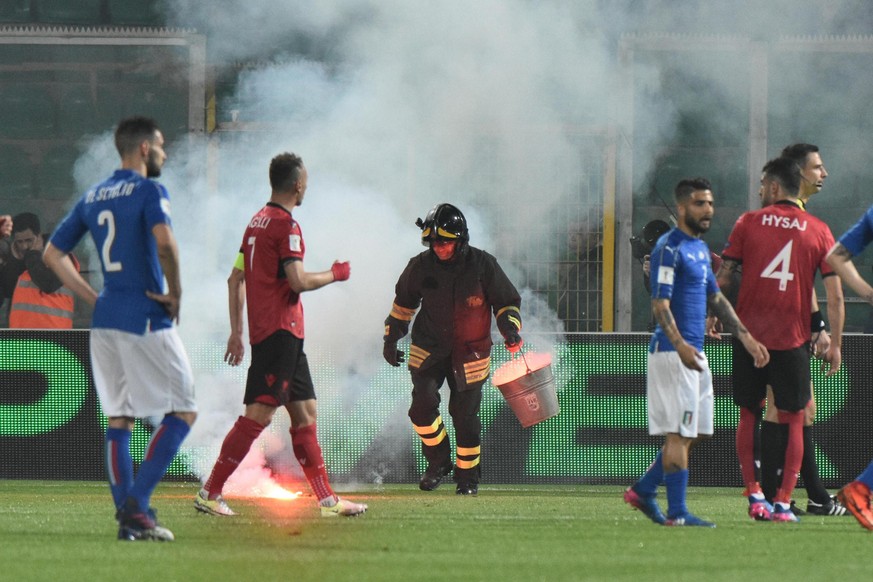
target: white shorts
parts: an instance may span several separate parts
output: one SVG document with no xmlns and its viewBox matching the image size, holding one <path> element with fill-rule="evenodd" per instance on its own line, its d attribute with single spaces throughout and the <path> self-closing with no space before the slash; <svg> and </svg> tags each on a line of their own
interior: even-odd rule
<svg viewBox="0 0 873 582">
<path fill-rule="evenodd" d="M 90 348 L 92 369 L 95 385 L 104 415 L 111 417 L 128 417 L 139 418 L 163 415 L 172 412 L 196 412 L 193 376 L 192 369 L 182 342 L 174 327 L 140 335 L 113 329 L 97 328 L 90 331 Z"/>
<path fill-rule="evenodd" d="M 691 370 L 683 365 L 677 351 L 648 353 L 647 392 L 649 435 L 660 435 L 675 433 L 687 438 L 713 434 L 714 398 L 712 378 L 705 355 L 701 363 L 704 371 Z"/>
</svg>

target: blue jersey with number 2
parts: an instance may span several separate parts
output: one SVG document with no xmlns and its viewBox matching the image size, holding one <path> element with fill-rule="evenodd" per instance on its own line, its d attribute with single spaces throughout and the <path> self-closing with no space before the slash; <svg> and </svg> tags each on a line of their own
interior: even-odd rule
<svg viewBox="0 0 873 582">
<path fill-rule="evenodd" d="M 164 275 L 158 259 L 156 243 L 151 229 L 158 224 L 171 224 L 169 196 L 162 185 L 131 170 L 117 170 L 111 177 L 86 192 L 79 200 L 52 235 L 51 243 L 62 251 L 70 252 L 86 233 L 90 232 L 101 261 L 104 285 L 96 304 L 92 321 L 92 328 L 110 328 L 139 334 L 172 326 L 172 322 L 161 304 L 148 298 L 144 292 L 164 293 Z"/>
<path fill-rule="evenodd" d="M 712 268 L 710 250 L 705 242 L 674 228 L 658 240 L 650 258 L 652 299 L 670 299 L 670 309 L 678 329 L 685 341 L 699 350 L 703 349 L 708 296 L 719 291 Z M 650 343 L 650 351 L 676 351 L 659 324 Z"/>
</svg>

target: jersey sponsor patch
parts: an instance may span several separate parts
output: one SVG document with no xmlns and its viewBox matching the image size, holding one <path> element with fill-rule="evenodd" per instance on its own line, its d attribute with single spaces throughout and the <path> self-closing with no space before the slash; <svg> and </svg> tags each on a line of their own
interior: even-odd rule
<svg viewBox="0 0 873 582">
<path fill-rule="evenodd" d="M 301 236 L 296 234 L 290 234 L 289 237 L 289 248 L 291 251 L 300 252 L 301 250 Z"/>
<path fill-rule="evenodd" d="M 161 208 L 165 215 L 169 217 L 171 215 L 170 208 L 170 203 L 169 199 L 165 198 L 161 198 L 160 203 Z"/>
<path fill-rule="evenodd" d="M 658 270 L 658 275 L 657 280 L 659 284 L 669 285 L 673 285 L 674 281 L 674 270 L 672 267 L 664 266 L 660 266 Z"/>
</svg>

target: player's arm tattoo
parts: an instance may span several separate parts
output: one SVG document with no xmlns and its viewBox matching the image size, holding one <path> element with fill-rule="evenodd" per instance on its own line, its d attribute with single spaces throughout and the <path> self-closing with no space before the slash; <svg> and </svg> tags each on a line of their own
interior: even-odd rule
<svg viewBox="0 0 873 582">
<path fill-rule="evenodd" d="M 834 246 L 831 252 L 832 255 L 842 258 L 845 262 L 851 259 L 853 255 L 844 245 L 838 242 Z"/>
<path fill-rule="evenodd" d="M 679 331 L 674 318 L 670 309 L 670 302 L 666 299 L 652 299 L 652 309 L 656 322 L 660 325 L 661 329 L 674 347 L 679 346 L 684 340 Z"/>
<path fill-rule="evenodd" d="M 708 306 L 711 312 L 715 314 L 723 325 L 724 331 L 736 335 L 744 333 L 748 333 L 748 331 L 739 319 L 730 303 L 721 292 L 717 292 L 708 296 Z"/>
<path fill-rule="evenodd" d="M 740 271 L 740 264 L 738 261 L 730 259 L 724 259 L 720 267 L 716 276 L 717 282 L 720 288 L 725 292 L 731 289 L 739 277 Z"/>
</svg>

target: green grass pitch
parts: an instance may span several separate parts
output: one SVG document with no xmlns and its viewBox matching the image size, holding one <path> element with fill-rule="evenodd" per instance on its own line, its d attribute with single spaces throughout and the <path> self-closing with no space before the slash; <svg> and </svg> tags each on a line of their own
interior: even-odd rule
<svg viewBox="0 0 873 582">
<path fill-rule="evenodd" d="M 197 484 L 163 483 L 152 500 L 163 523 L 175 532 L 176 542 L 118 542 L 108 488 L 104 483 L 0 480 L 0 579 L 12 581 L 273 581 L 493 580 L 497 581 L 630 580 L 857 580 L 870 576 L 873 537 L 851 517 L 804 517 L 798 524 L 756 523 L 745 515 L 746 502 L 739 489 L 691 488 L 687 504 L 692 511 L 717 523 L 717 529 L 660 527 L 622 503 L 621 487 L 481 485 L 479 497 L 457 497 L 450 483 L 431 493 L 419 492 L 415 484 L 362 487 L 341 494 L 370 505 L 367 514 L 356 518 L 321 518 L 310 496 L 286 501 L 259 498 L 229 498 L 229 503 L 240 515 L 226 519 L 197 513 L 192 504 Z"/>
</svg>

